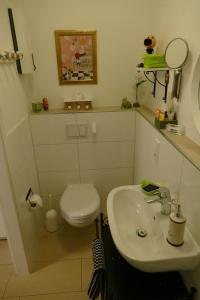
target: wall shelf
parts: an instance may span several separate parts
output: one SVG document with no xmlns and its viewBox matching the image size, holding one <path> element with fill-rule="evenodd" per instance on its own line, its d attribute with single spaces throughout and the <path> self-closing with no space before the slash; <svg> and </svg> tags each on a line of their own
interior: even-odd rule
<svg viewBox="0 0 200 300">
<path fill-rule="evenodd" d="M 162 71 L 168 71 L 171 69 L 166 67 L 167 68 L 146 68 L 142 67 L 144 68 L 141 67 L 137 69 L 141 70 L 139 71 L 147 72 Z"/>
<path fill-rule="evenodd" d="M 153 90 L 152 94 L 154 98 L 156 94 L 157 83 L 158 84 L 164 87 L 164 95 L 162 99 L 166 102 L 167 98 L 167 94 L 169 81 L 169 68 L 141 68 L 143 67 L 139 68 L 138 69 L 143 72 L 147 80 L 153 84 Z M 158 72 L 165 72 L 165 79 L 164 83 L 160 82 L 157 75 Z M 152 78 L 154 79 L 149 78 L 149 73 L 152 73 L 154 77 Z"/>
</svg>

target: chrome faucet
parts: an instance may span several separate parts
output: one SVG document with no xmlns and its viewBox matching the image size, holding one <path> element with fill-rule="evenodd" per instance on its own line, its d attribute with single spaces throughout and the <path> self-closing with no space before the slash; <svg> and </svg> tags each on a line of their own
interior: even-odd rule
<svg viewBox="0 0 200 300">
<path fill-rule="evenodd" d="M 159 202 L 161 205 L 161 213 L 164 215 L 169 215 L 171 212 L 171 202 L 172 204 L 170 192 L 168 188 L 164 187 L 161 187 L 154 192 L 152 197 L 148 197 L 151 198 L 146 202 L 150 204 L 152 203 Z M 159 197 L 157 198 L 153 197 L 156 195 Z"/>
</svg>

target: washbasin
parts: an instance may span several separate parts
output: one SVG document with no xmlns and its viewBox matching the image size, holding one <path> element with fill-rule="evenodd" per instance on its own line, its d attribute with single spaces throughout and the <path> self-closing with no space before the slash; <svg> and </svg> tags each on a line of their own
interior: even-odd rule
<svg viewBox="0 0 200 300">
<path fill-rule="evenodd" d="M 200 249 L 198 245 L 187 227 L 186 227 L 184 239 L 184 243 L 181 247 L 176 247 L 169 244 L 166 239 L 168 230 L 169 216 L 162 215 L 160 211 L 160 203 L 155 203 L 150 205 L 146 201 L 147 196 L 141 190 L 140 186 L 134 185 L 129 186 L 123 186 L 113 189 L 109 194 L 107 200 L 107 208 L 108 218 L 111 234 L 116 247 L 120 253 L 129 264 L 142 271 L 149 272 L 160 272 L 178 270 L 188 270 L 196 268 L 198 266 L 200 259 Z"/>
</svg>

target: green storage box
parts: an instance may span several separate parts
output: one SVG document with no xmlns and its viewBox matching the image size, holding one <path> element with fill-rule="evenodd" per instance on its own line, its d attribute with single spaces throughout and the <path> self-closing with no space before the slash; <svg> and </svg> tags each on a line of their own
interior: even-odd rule
<svg viewBox="0 0 200 300">
<path fill-rule="evenodd" d="M 162 121 L 158 120 L 160 119 L 155 118 L 155 122 L 154 123 L 156 127 L 156 128 L 161 129 L 165 129 L 167 124 L 170 124 L 168 123 L 173 124 L 177 124 L 177 120 L 168 120 L 166 119 Z"/>
<path fill-rule="evenodd" d="M 166 62 L 165 64 L 165 59 L 163 54 L 145 54 L 143 58 L 144 60 L 144 68 L 163 68 L 167 67 Z"/>
</svg>

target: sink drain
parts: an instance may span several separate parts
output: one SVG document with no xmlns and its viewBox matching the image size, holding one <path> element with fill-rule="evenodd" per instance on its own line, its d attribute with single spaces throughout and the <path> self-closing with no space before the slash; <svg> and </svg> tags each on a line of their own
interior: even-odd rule
<svg viewBox="0 0 200 300">
<path fill-rule="evenodd" d="M 147 236 L 147 231 L 145 229 L 141 228 L 140 228 L 138 229 L 137 229 L 136 233 L 139 237 L 143 237 L 142 238 Z"/>
</svg>

